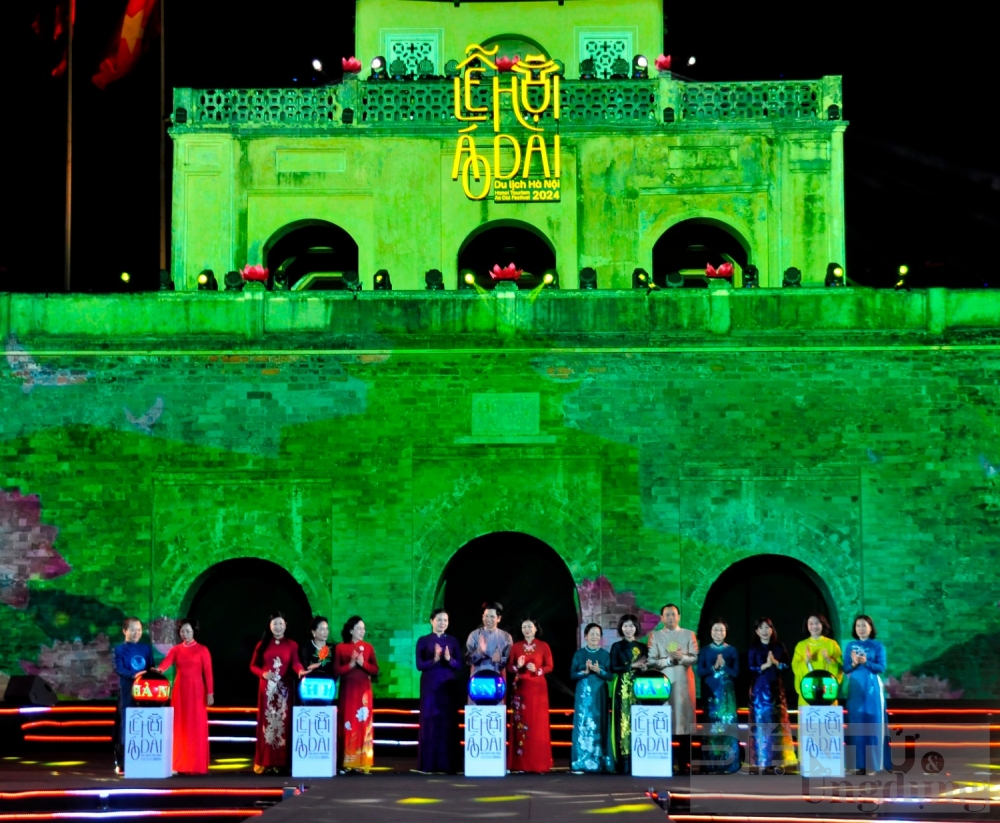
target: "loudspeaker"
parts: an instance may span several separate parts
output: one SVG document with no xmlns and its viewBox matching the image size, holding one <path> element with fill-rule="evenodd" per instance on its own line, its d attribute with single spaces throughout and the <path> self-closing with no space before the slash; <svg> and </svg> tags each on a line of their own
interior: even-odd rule
<svg viewBox="0 0 1000 823">
<path fill-rule="evenodd" d="M 53 706 L 57 701 L 57 696 L 51 685 L 38 675 L 18 675 L 10 678 L 4 697 L 4 703 L 8 705 L 21 706 Z"/>
</svg>

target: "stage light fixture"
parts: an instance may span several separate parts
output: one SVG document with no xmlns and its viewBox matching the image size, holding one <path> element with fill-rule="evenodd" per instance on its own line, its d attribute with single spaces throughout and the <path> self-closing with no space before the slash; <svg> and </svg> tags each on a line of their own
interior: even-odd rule
<svg viewBox="0 0 1000 823">
<path fill-rule="evenodd" d="M 631 75 L 632 79 L 648 79 L 648 60 L 645 56 L 640 54 L 633 57 Z"/>
<path fill-rule="evenodd" d="M 694 66 L 696 63 L 696 57 L 694 56 L 690 56 L 687 62 L 688 67 L 689 66 Z"/>
<path fill-rule="evenodd" d="M 200 291 L 218 291 L 218 283 L 212 270 L 206 269 L 199 273 L 197 280 L 197 289 Z"/>
<path fill-rule="evenodd" d="M 357 271 L 345 271 L 342 275 L 342 280 L 347 289 L 353 293 L 356 294 L 362 290 L 362 285 Z"/>
<path fill-rule="evenodd" d="M 475 273 L 470 269 L 463 269 L 459 271 L 458 283 L 458 287 L 460 290 L 474 288 L 475 282 Z"/>
<path fill-rule="evenodd" d="M 243 290 L 244 286 L 244 282 L 241 274 L 237 271 L 233 270 L 226 273 L 224 280 L 224 287 L 226 292 L 239 292 Z"/>
<path fill-rule="evenodd" d="M 593 290 L 597 289 L 597 271 L 592 267 L 585 267 L 580 270 L 579 277 L 579 288 L 582 290 Z"/>
<path fill-rule="evenodd" d="M 321 61 L 317 58 L 312 60 L 312 66 L 315 71 L 319 72 L 323 72 L 323 65 Z"/>
<path fill-rule="evenodd" d="M 277 291 L 284 291 L 288 290 L 288 275 L 287 270 L 280 268 L 273 274 L 273 288 Z"/>
<path fill-rule="evenodd" d="M 385 56 L 377 56 L 371 60 L 371 73 L 369 78 L 370 80 L 381 81 L 386 79 L 387 75 L 387 64 Z"/>
<path fill-rule="evenodd" d="M 392 286 L 390 276 L 388 270 L 384 269 L 379 269 L 375 274 L 373 280 L 373 289 L 377 291 L 381 290 L 390 291 L 392 290 Z"/>
<path fill-rule="evenodd" d="M 755 265 L 749 264 L 744 267 L 742 274 L 742 288 L 747 289 L 755 289 L 759 288 L 759 270 Z"/>
<path fill-rule="evenodd" d="M 129 284 L 131 280 L 131 275 L 127 271 L 120 274 L 120 278 L 121 282 L 125 284 Z"/>
<path fill-rule="evenodd" d="M 579 64 L 579 76 L 581 80 L 591 81 L 596 79 L 596 70 L 593 58 L 586 58 Z"/>
<path fill-rule="evenodd" d="M 559 289 L 559 277 L 557 269 L 547 269 L 544 273 L 542 278 L 543 288 L 552 289 Z"/>
<path fill-rule="evenodd" d="M 683 288 L 685 283 L 684 277 L 678 270 L 673 272 L 669 272 L 666 276 L 666 286 L 669 288 Z"/>
<path fill-rule="evenodd" d="M 647 271 L 642 268 L 634 268 L 632 275 L 632 289 L 641 288 L 650 289 L 654 288 L 652 279 Z"/>
<path fill-rule="evenodd" d="M 175 285 L 168 270 L 162 269 L 159 272 L 159 291 L 175 291 Z"/>
<path fill-rule="evenodd" d="M 904 264 L 898 267 L 898 273 L 900 277 L 902 277 L 908 274 L 909 270 L 908 266 Z"/>
<path fill-rule="evenodd" d="M 430 269 L 425 274 L 425 290 L 444 290 L 443 277 L 442 272 L 437 269 Z"/>
<path fill-rule="evenodd" d="M 801 287 L 801 271 L 796 267 L 789 267 L 784 271 L 782 284 L 783 288 L 794 288 Z"/>
<path fill-rule="evenodd" d="M 832 262 L 828 264 L 825 279 L 825 286 L 829 288 L 834 287 L 841 287 L 845 286 L 844 269 L 839 263 Z"/>
<path fill-rule="evenodd" d="M 452 79 L 458 77 L 460 73 L 457 61 L 452 59 L 445 64 L 444 71 L 446 79 Z"/>
</svg>

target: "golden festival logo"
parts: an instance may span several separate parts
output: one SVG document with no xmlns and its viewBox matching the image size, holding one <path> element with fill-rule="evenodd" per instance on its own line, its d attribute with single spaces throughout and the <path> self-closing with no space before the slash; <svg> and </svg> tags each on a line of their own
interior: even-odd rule
<svg viewBox="0 0 1000 823">
<path fill-rule="evenodd" d="M 551 163 L 543 127 L 539 124 L 543 115 L 550 112 L 557 125 L 560 117 L 560 87 L 559 64 L 543 55 L 528 55 L 523 59 L 495 58 L 500 45 L 487 49 L 479 45 L 469 45 L 466 50 L 467 57 L 457 67 L 460 73 L 454 80 L 454 111 L 456 119 L 470 124 L 462 128 L 456 146 L 451 179 L 461 181 L 464 193 L 470 200 L 484 200 L 492 190 L 495 202 L 554 202 L 560 200 L 560 135 L 552 135 Z M 518 124 L 528 133 L 523 147 L 516 136 L 501 132 L 501 101 L 508 95 L 510 107 Z M 492 107 L 474 104 L 474 88 L 482 84 L 482 76 L 492 70 Z M 490 120 L 493 126 L 492 163 L 485 145 L 477 146 L 473 133 Z M 505 146 L 512 152 L 513 160 L 507 169 L 502 168 L 501 151 Z M 501 78 L 501 74 L 509 75 L 509 81 Z"/>
</svg>

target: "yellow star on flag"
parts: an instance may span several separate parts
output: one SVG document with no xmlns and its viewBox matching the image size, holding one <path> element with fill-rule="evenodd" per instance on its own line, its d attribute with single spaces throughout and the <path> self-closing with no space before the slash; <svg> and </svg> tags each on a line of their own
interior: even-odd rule
<svg viewBox="0 0 1000 823">
<path fill-rule="evenodd" d="M 135 44 L 143 38 L 144 33 L 143 22 L 144 10 L 140 10 L 137 14 L 130 16 L 126 15 L 123 22 L 121 38 L 126 42 L 130 54 L 134 53 Z"/>
</svg>

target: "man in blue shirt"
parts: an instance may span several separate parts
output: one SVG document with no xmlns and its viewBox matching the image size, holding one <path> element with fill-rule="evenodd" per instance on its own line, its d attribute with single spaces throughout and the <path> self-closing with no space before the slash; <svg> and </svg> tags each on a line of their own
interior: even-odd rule
<svg viewBox="0 0 1000 823">
<path fill-rule="evenodd" d="M 150 643 L 141 643 L 143 629 L 141 621 L 135 617 L 128 617 L 123 621 L 122 628 L 125 641 L 114 648 L 113 655 L 114 669 L 119 677 L 119 695 L 115 720 L 114 744 L 115 748 L 115 772 L 119 775 L 124 775 L 125 755 L 124 745 L 125 735 L 125 709 L 136 705 L 132 695 L 133 681 L 153 666 L 153 653 Z"/>
</svg>

